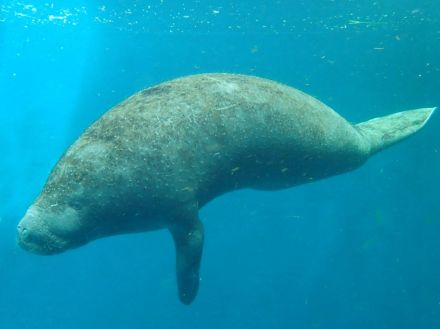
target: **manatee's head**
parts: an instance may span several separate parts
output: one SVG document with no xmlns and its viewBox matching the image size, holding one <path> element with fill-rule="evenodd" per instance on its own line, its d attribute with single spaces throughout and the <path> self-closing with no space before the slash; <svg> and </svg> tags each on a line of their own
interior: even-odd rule
<svg viewBox="0 0 440 329">
<path fill-rule="evenodd" d="M 59 253 L 85 244 L 90 241 L 106 234 L 101 231 L 102 219 L 109 216 L 104 214 L 109 212 L 108 206 L 115 198 L 104 194 L 104 189 L 109 180 L 103 178 L 108 177 L 109 164 L 103 162 L 106 158 L 105 149 L 93 144 L 74 145 L 58 163 L 52 172 L 43 190 L 35 202 L 28 210 L 18 226 L 18 242 L 21 247 L 30 252 L 49 255 Z"/>
</svg>

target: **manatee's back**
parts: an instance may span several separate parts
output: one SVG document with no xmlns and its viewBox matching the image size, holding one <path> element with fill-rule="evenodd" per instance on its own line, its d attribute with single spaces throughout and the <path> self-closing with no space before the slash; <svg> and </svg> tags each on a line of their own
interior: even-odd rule
<svg viewBox="0 0 440 329">
<path fill-rule="evenodd" d="M 335 171 L 357 166 L 364 160 L 359 151 L 360 143 L 357 131 L 335 112 L 317 100 L 295 89 L 261 78 L 227 74 L 203 74 L 173 80 L 139 92 L 121 103 L 108 112 L 84 133 L 86 138 L 111 145 L 116 163 L 120 160 L 142 183 L 159 190 L 153 192 L 177 195 L 179 199 L 196 198 L 203 203 L 220 192 L 242 187 L 275 188 L 286 187 L 331 174 Z"/>
</svg>

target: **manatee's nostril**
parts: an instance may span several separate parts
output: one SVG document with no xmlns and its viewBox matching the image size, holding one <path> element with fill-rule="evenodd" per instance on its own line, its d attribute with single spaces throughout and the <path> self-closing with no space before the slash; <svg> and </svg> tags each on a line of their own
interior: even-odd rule
<svg viewBox="0 0 440 329">
<path fill-rule="evenodd" d="M 41 243 L 44 239 L 44 237 L 39 230 L 37 230 L 32 226 L 34 225 L 27 225 L 30 223 L 26 223 L 24 224 L 19 224 L 17 228 L 18 230 L 18 241 L 21 246 L 28 250 L 29 250 L 30 247 L 33 248 Z"/>
<path fill-rule="evenodd" d="M 27 232 L 27 228 L 21 224 L 18 225 L 18 230 L 19 234 L 26 234 Z"/>
<path fill-rule="evenodd" d="M 25 226 L 19 225 L 18 228 L 18 239 L 22 242 L 29 240 L 29 234 L 28 230 Z"/>
</svg>

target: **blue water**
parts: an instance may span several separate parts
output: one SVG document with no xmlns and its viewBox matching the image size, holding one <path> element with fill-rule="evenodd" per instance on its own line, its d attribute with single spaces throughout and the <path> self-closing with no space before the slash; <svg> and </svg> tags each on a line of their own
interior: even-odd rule
<svg viewBox="0 0 440 329">
<path fill-rule="evenodd" d="M 52 166 L 70 143 L 94 120 L 107 109 L 139 89 L 177 76 L 205 72 L 232 72 L 262 76 L 297 87 L 323 100 L 353 123 L 407 109 L 440 105 L 440 4 L 434 0 L 345 1 L 341 0 L 275 1 L 116 1 L 22 2 L 2 0 L 0 8 L 0 329 L 104 328 L 214 328 L 337 328 L 440 328 L 440 117 L 438 113 L 419 134 L 377 155 L 359 170 L 312 184 L 276 192 L 239 191 L 220 197 L 201 210 L 206 232 L 199 296 L 191 306 L 183 306 L 177 299 L 174 268 L 174 248 L 168 233 L 162 231 L 103 239 L 76 250 L 49 257 L 30 255 L 16 246 L 15 227 L 32 200 L 37 196 Z"/>
</svg>

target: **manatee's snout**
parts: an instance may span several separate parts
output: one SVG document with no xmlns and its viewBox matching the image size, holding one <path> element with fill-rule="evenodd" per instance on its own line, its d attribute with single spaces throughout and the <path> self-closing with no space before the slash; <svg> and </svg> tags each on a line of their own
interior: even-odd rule
<svg viewBox="0 0 440 329">
<path fill-rule="evenodd" d="M 65 244 L 55 235 L 47 229 L 42 221 L 36 213 L 30 210 L 29 210 L 19 224 L 17 228 L 18 232 L 18 244 L 25 250 L 36 254 L 47 255 L 55 254 L 65 250 Z"/>
</svg>

